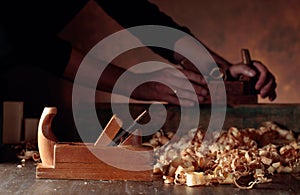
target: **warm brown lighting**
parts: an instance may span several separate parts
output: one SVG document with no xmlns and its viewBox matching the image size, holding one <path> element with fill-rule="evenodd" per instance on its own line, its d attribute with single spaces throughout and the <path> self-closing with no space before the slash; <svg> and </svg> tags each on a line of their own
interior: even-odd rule
<svg viewBox="0 0 300 195">
<path fill-rule="evenodd" d="M 300 5 L 298 1 L 284 1 L 280 0 L 270 1 L 240 1 L 236 0 L 223 2 L 224 1 L 200 1 L 196 0 L 182 1 L 164 0 L 166 1 L 151 0 L 151 2 L 156 3 L 160 9 L 174 18 L 177 22 L 190 28 L 195 35 L 212 49 L 227 59 L 232 62 L 240 62 L 240 48 L 248 48 L 251 52 L 251 56 L 253 60 L 260 60 L 270 69 L 275 76 L 278 84 L 277 91 L 278 96 L 274 103 L 300 103 L 300 79 L 298 76 L 298 65 L 300 61 L 300 22 L 298 18 L 300 18 Z M 116 22 L 111 20 L 106 14 L 102 12 L 95 2 L 91 1 L 62 34 L 65 37 L 73 42 L 75 46 L 86 52 L 95 44 L 100 40 L 121 28 Z M 134 58 L 127 57 L 119 60 L 121 65 L 133 64 L 151 57 L 158 58 L 156 55 L 149 55 L 149 51 L 142 55 L 130 55 Z M 104 20 L 102 25 L 94 18 L 100 18 Z M 267 100 L 259 100 L 259 102 L 270 102 Z M 76 28 L 79 24 L 81 28 Z"/>
</svg>

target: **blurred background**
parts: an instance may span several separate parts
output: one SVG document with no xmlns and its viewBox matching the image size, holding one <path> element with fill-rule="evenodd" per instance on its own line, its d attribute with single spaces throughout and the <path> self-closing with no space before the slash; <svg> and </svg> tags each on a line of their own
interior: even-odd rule
<svg viewBox="0 0 300 195">
<path fill-rule="evenodd" d="M 296 0 L 287 1 L 279 0 L 271 0 L 262 1 L 258 0 L 248 1 L 241 1 L 237 0 L 223 1 L 219 0 L 215 1 L 179 0 L 175 2 L 170 0 L 164 1 L 155 0 L 154 2 L 158 4 L 162 10 L 171 15 L 180 23 L 188 26 L 202 41 L 231 62 L 235 62 L 240 61 L 239 49 L 244 47 L 249 49 L 253 59 L 257 59 L 263 62 L 276 76 L 278 85 L 278 99 L 274 102 L 281 103 L 285 103 L 300 102 L 300 79 L 298 74 L 300 59 L 300 11 L 300 3 Z"/>
<path fill-rule="evenodd" d="M 233 63 L 237 63 L 241 61 L 240 49 L 245 48 L 250 50 L 252 59 L 262 61 L 275 76 L 278 84 L 277 91 L 278 97 L 273 103 L 259 98 L 259 103 L 290 104 L 287 109 L 281 105 L 273 110 L 268 107 L 263 108 L 263 114 L 258 114 L 249 110 L 244 111 L 244 114 L 261 117 L 260 120 L 270 120 L 283 121 L 283 124 L 292 123 L 290 127 L 300 130 L 296 127 L 300 108 L 291 103 L 300 103 L 300 77 L 298 73 L 300 58 L 300 4 L 298 0 L 285 1 L 281 0 L 255 0 L 249 1 L 231 0 L 227 1 L 219 0 L 210 1 L 198 0 L 149 0 L 154 3 L 164 12 L 173 18 L 178 24 L 188 27 L 197 38 L 214 51 Z M 72 82 L 59 78 L 35 68 L 21 66 L 4 73 L 0 79 L 0 101 L 24 101 L 24 118 L 39 118 L 44 106 L 59 106 L 59 112 L 56 118 L 58 126 L 57 130 L 73 128 L 71 107 L 72 89 Z M 89 0 L 87 4 L 59 34 L 62 38 L 71 42 L 74 47 L 86 53 L 101 40 L 123 28 L 107 15 L 93 0 Z M 128 51 L 114 59 L 113 63 L 120 66 L 127 67 L 150 60 L 156 61 L 169 62 L 155 54 L 148 48 L 140 48 Z M 95 97 L 97 103 L 110 102 L 110 94 L 97 91 Z M 241 120 L 243 125 L 248 124 L 242 120 L 253 121 L 250 116 L 243 117 L 238 115 L 233 121 Z M 107 48 L 107 53 L 119 46 L 113 45 Z M 116 102 L 125 102 L 121 95 Z M 2 116 L 0 117 L 1 124 Z"/>
<path fill-rule="evenodd" d="M 169 15 L 180 24 L 186 26 L 205 44 L 213 50 L 231 62 L 237 62 L 241 61 L 240 48 L 248 48 L 251 53 L 252 59 L 260 60 L 273 72 L 276 77 L 278 85 L 277 91 L 279 97 L 272 103 L 300 103 L 300 79 L 298 72 L 300 57 L 300 11 L 300 3 L 296 0 L 282 1 L 284 0 L 269 0 L 263 1 L 259 0 L 247 1 L 232 0 L 228 1 L 216 0 L 212 1 L 186 0 L 166 0 L 162 1 L 156 0 L 150 0 L 158 6 L 161 10 Z M 112 33 L 122 29 L 118 24 L 107 16 L 97 5 L 94 1 L 90 1 L 61 34 L 61 36 L 70 41 L 78 48 L 84 52 L 88 52 L 97 42 Z M 147 49 L 141 49 L 139 55 L 129 51 L 127 54 L 116 59 L 115 63 L 119 65 L 124 66 L 156 58 L 159 60 L 164 61 Z M 269 101 L 258 99 L 261 103 Z"/>
</svg>

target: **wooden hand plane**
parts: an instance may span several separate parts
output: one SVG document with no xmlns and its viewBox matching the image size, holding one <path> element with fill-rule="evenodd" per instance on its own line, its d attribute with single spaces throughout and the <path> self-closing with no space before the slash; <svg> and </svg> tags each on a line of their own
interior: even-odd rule
<svg viewBox="0 0 300 195">
<path fill-rule="evenodd" d="M 69 179 L 107 180 L 122 180 L 145 181 L 153 181 L 153 148 L 149 146 L 142 146 L 142 140 L 141 133 L 135 132 L 129 136 L 119 144 L 115 146 L 109 144 L 120 130 L 122 125 L 122 121 L 114 115 L 104 129 L 95 143 L 70 142 L 64 143 L 59 143 L 52 132 L 51 125 L 52 120 L 57 113 L 57 109 L 54 107 L 45 107 L 40 119 L 38 129 L 38 145 L 41 159 L 41 163 L 38 164 L 36 168 L 36 178 Z M 134 155 L 125 156 L 126 151 L 135 151 Z M 100 160 L 105 156 L 109 156 L 110 163 L 108 163 L 104 160 Z M 113 155 L 119 152 L 121 151 L 121 155 Z M 116 163 L 122 167 L 114 166 Z"/>
<path fill-rule="evenodd" d="M 236 80 L 211 80 L 209 81 L 211 85 L 210 92 L 210 94 L 215 94 L 216 100 L 224 98 L 224 94 L 221 94 L 219 88 L 224 84 L 226 92 L 226 96 L 225 94 L 226 100 L 228 105 L 232 106 L 244 104 L 258 104 L 258 92 L 255 90 L 256 78 L 251 78 L 244 76 L 240 76 L 240 78 Z M 253 68 L 253 69 L 257 69 L 253 66 L 250 54 L 250 53 L 248 49 L 242 49 L 241 52 L 242 60 L 243 64 L 247 65 Z M 210 104 L 212 103 L 210 97 L 209 97 L 204 101 L 200 103 L 202 104 Z"/>
</svg>

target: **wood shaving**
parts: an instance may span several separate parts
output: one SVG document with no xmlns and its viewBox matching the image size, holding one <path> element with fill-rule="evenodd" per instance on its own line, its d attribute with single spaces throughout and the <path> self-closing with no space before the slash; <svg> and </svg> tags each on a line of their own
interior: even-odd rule
<svg viewBox="0 0 300 195">
<path fill-rule="evenodd" d="M 38 149 L 37 143 L 36 141 L 32 141 L 30 142 L 26 142 L 15 145 L 14 148 L 15 149 L 17 158 L 20 159 L 20 163 L 16 166 L 19 168 L 25 167 L 25 162 L 28 161 L 32 161 L 36 164 L 41 161 Z"/>
<path fill-rule="evenodd" d="M 206 143 L 202 141 L 205 134 L 203 130 L 199 129 L 191 129 L 188 134 L 173 142 L 167 142 L 167 139 L 171 140 L 175 133 L 166 133 L 166 136 L 161 132 L 155 134 L 149 142 L 154 148 L 156 160 L 155 169 L 155 174 L 161 174 L 165 183 L 169 184 L 173 183 L 177 185 L 198 186 L 210 185 L 215 183 L 222 184 L 232 184 L 241 189 L 251 189 L 257 184 L 271 182 L 271 175 L 278 173 L 292 173 L 299 177 L 300 168 L 300 143 L 299 136 L 294 135 L 292 131 L 280 128 L 276 123 L 268 121 L 263 123 L 261 127 L 257 128 L 238 129 L 234 127 L 229 128 L 227 131 L 223 131 L 215 143 Z M 206 149 L 200 151 L 200 147 Z"/>
</svg>

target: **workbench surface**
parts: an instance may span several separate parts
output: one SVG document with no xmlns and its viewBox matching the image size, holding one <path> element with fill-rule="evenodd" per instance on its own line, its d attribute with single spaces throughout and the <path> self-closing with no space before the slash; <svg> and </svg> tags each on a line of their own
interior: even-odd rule
<svg viewBox="0 0 300 195">
<path fill-rule="evenodd" d="M 17 163 L 6 163 L 0 164 L 0 194 L 78 194 L 127 194 L 132 195 L 149 194 L 153 195 L 158 194 L 218 194 L 226 195 L 227 194 L 233 195 L 234 194 L 261 194 L 265 195 L 270 194 L 274 195 L 281 194 L 300 194 L 300 181 L 287 174 L 274 175 L 272 183 L 255 185 L 255 189 L 249 190 L 241 190 L 232 185 L 222 185 L 190 187 L 164 184 L 162 180 L 159 180 L 151 182 L 116 181 L 101 181 L 79 180 L 64 180 L 42 179 L 35 179 L 35 166 L 33 162 L 27 161 L 25 167 L 17 168 Z"/>
<path fill-rule="evenodd" d="M 260 194 L 266 195 L 270 194 L 274 195 L 281 194 L 300 194 L 300 181 L 287 174 L 275 174 L 271 183 L 255 185 L 254 189 L 250 190 L 241 190 L 233 185 L 221 185 L 190 187 L 164 184 L 162 180 L 150 182 L 116 181 L 98 181 L 76 180 L 64 180 L 42 179 L 36 179 L 35 174 L 36 172 L 34 163 L 31 161 L 26 162 L 26 166 L 22 168 L 17 168 L 17 162 L 4 161 L 4 157 L 9 159 L 7 154 L 0 155 L 0 194 L 79 194 L 127 194 L 131 195 L 138 194 L 182 194 L 225 194 L 251 194 L 255 195 Z M 292 105 L 257 105 L 241 106 L 227 109 L 227 113 L 224 128 L 226 129 L 232 125 L 239 127 L 256 127 L 262 122 L 267 120 L 274 121 L 284 124 L 291 129 L 300 132 L 300 123 L 296 122 L 300 115 L 300 104 Z M 174 122 L 164 124 L 166 129 L 176 129 L 177 124 L 173 121 L 178 121 L 179 115 L 178 108 L 169 107 L 167 119 Z M 185 116 L 182 122 L 191 126 L 186 129 L 195 128 L 195 122 L 200 122 L 196 118 L 187 116 L 194 116 L 194 109 L 185 109 L 181 114 Z M 205 126 L 209 118 L 210 109 L 201 108 L 201 120 L 200 125 Z M 104 109 L 102 117 L 106 122 L 111 116 L 111 113 Z M 135 106 L 132 113 L 140 113 L 145 109 L 144 106 Z M 159 112 L 153 117 L 161 117 Z M 119 109 L 122 110 L 122 104 Z M 61 127 L 56 130 L 60 131 Z M 65 134 L 67 132 L 61 131 Z"/>
</svg>

